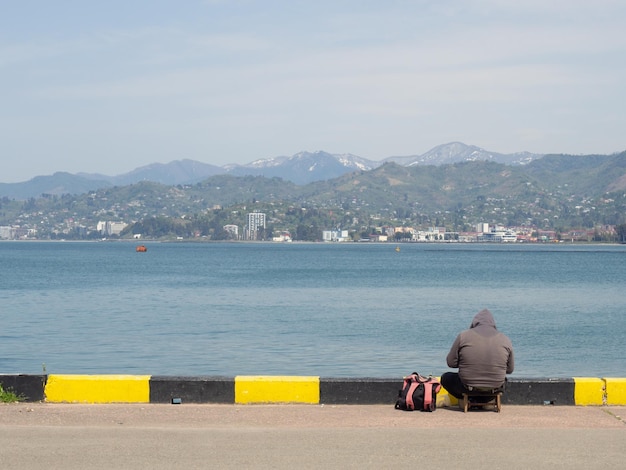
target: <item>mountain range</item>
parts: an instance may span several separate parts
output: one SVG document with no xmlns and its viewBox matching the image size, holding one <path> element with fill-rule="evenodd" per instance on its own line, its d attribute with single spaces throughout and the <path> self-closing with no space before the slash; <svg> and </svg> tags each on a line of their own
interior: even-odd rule
<svg viewBox="0 0 626 470">
<path fill-rule="evenodd" d="M 572 229 L 618 226 L 626 223 L 626 151 L 610 155 L 546 155 L 526 163 L 509 164 L 475 159 L 471 151 L 464 161 L 439 165 L 419 163 L 413 165 L 387 161 L 370 170 L 353 168 L 337 177 L 299 185 L 287 179 L 257 175 L 238 176 L 225 172 L 204 178 L 198 169 L 187 171 L 195 162 L 175 162 L 155 168 L 166 168 L 201 181 L 193 184 L 165 184 L 148 180 L 113 186 L 111 182 L 65 174 L 54 175 L 56 188 L 69 188 L 77 177 L 81 184 L 74 195 L 66 190 L 20 199 L 0 197 L 0 227 L 11 227 L 41 239 L 71 238 L 78 239 L 101 237 L 99 224 L 108 221 L 142 225 L 133 231 L 158 238 L 167 236 L 221 239 L 224 225 L 244 226 L 246 214 L 253 210 L 270 214 L 270 229 L 297 231 L 297 240 L 318 240 L 323 227 L 337 227 L 359 233 L 381 225 L 412 227 L 445 227 L 453 231 L 469 231 L 478 223 L 500 224 L 511 227 L 537 227 L 562 231 Z M 304 155 L 299 154 L 266 166 L 266 162 L 256 162 L 258 171 L 279 168 L 289 162 L 293 168 L 303 168 Z M 316 171 L 319 158 L 313 158 L 311 168 Z M 109 186 L 93 189 L 95 181 Z M 143 171 L 138 168 L 128 181 Z"/>
<path fill-rule="evenodd" d="M 374 161 L 350 154 L 333 154 L 323 151 L 309 152 L 303 151 L 291 156 L 283 156 L 257 160 L 245 165 L 228 164 L 222 167 L 187 159 L 174 161 L 165 164 L 155 163 L 135 169 L 127 173 L 111 176 L 101 174 L 56 172 L 52 175 L 35 177 L 28 181 L 16 183 L 0 183 L 0 197 L 19 200 L 40 197 L 44 195 L 79 194 L 109 187 L 129 185 L 143 181 L 147 181 L 169 185 L 183 185 L 194 184 L 216 175 L 251 176 L 263 176 L 269 178 L 280 178 L 298 185 L 303 185 L 318 181 L 330 180 L 355 171 L 370 171 L 386 163 L 391 162 L 407 167 L 430 165 L 438 166 L 448 164 L 473 161 L 489 161 L 510 165 L 525 165 L 545 156 L 524 152 L 505 154 L 488 151 L 479 147 L 458 142 L 454 142 L 437 146 L 422 155 L 402 156 L 393 156 L 380 161 Z"/>
</svg>

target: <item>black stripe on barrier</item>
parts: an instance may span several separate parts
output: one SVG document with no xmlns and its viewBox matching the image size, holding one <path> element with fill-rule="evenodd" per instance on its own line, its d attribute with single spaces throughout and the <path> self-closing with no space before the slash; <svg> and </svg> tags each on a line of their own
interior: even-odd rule
<svg viewBox="0 0 626 470">
<path fill-rule="evenodd" d="M 150 379 L 150 403 L 222 403 L 233 404 L 235 401 L 235 391 L 234 378 L 207 376 L 208 377 L 196 376 L 190 377 L 168 376 L 152 376 Z"/>
<path fill-rule="evenodd" d="M 320 404 L 388 404 L 393 405 L 396 400 L 403 383 L 402 379 L 352 378 L 320 378 Z"/>
<path fill-rule="evenodd" d="M 43 401 L 45 397 L 44 390 L 47 379 L 47 375 L 0 375 L 0 383 L 5 392 L 11 392 L 18 396 L 20 401 L 30 402 Z"/>
<path fill-rule="evenodd" d="M 185 403 L 208 403 L 233 404 L 235 400 L 235 387 L 234 378 L 209 376 L 204 377 L 200 376 L 187 377 L 183 376 L 151 376 L 150 381 L 150 403 L 171 403 L 175 400 Z M 402 384 L 401 379 L 357 378 L 320 378 L 320 404 L 394 404 Z M 571 378 L 508 378 L 505 391 L 502 398 L 503 404 L 526 405 L 575 405 L 575 380 Z M 5 390 L 15 393 L 22 401 L 29 402 L 44 401 L 47 375 L 0 375 L 0 383 Z"/>
<path fill-rule="evenodd" d="M 575 390 L 575 382 L 573 378 L 508 378 L 502 400 L 503 404 L 528 405 L 575 405 L 574 388 Z"/>
</svg>

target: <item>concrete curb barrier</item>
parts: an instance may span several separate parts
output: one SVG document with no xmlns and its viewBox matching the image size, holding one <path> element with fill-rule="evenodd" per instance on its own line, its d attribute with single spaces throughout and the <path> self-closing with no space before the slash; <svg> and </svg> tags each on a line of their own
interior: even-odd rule
<svg viewBox="0 0 626 470">
<path fill-rule="evenodd" d="M 17 374 L 15 375 L 0 375 L 0 384 L 5 391 L 13 392 L 19 397 L 21 401 L 32 402 L 44 401 L 45 398 L 44 391 L 46 385 L 47 377 L 46 375 L 27 375 Z"/>
<path fill-rule="evenodd" d="M 331 378 L 312 376 L 244 376 L 228 377 L 206 376 L 92 375 L 0 375 L 0 383 L 5 390 L 13 392 L 21 397 L 21 401 L 34 402 L 38 401 L 78 403 L 208 403 L 231 404 L 275 403 L 340 404 L 394 404 L 402 384 L 402 378 Z M 598 378 L 590 377 L 568 378 L 525 378 L 509 377 L 502 400 L 504 404 L 521 405 L 626 405 L 626 378 Z M 437 399 L 438 406 L 454 405 L 458 402 L 443 389 Z"/>
<path fill-rule="evenodd" d="M 320 402 L 320 382 L 319 377 L 303 376 L 237 376 L 235 379 L 235 403 L 243 404 L 250 403 L 301 403 L 316 404 Z"/>
<path fill-rule="evenodd" d="M 92 403 L 149 403 L 149 376 L 117 375 L 49 375 L 44 391 L 47 402 Z"/>
<path fill-rule="evenodd" d="M 152 376 L 149 382 L 150 390 L 150 403 L 175 403 L 179 401 L 183 403 L 219 403 L 230 404 L 234 403 L 235 391 L 235 383 L 233 378 L 223 377 L 201 376 L 182 377 L 172 376 Z"/>
<path fill-rule="evenodd" d="M 505 391 L 502 397 L 503 404 L 545 405 L 575 405 L 575 380 L 571 378 L 554 379 L 552 378 L 509 378 L 506 383 Z"/>
<path fill-rule="evenodd" d="M 320 381 L 320 402 L 326 404 L 394 404 L 399 391 L 402 386 L 402 379 L 353 378 L 322 378 Z"/>
<path fill-rule="evenodd" d="M 606 397 L 605 403 L 609 405 L 619 405 L 626 404 L 626 378 L 605 378 L 604 381 L 605 381 Z"/>
<path fill-rule="evenodd" d="M 574 403 L 578 405 L 601 405 L 606 404 L 606 384 L 605 379 L 585 377 L 574 378 L 575 385 L 574 388 Z"/>
</svg>

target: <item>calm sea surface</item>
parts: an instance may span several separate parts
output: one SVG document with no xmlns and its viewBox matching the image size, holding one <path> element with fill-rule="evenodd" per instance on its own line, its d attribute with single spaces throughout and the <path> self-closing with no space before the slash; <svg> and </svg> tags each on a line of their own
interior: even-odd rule
<svg viewBox="0 0 626 470">
<path fill-rule="evenodd" d="M 59 374 L 237 375 L 241 374 L 312 375 L 331 377 L 400 377 L 414 370 L 427 375 L 446 372 L 445 356 L 458 331 L 468 327 L 474 314 L 484 307 L 492 311 L 499 329 L 512 339 L 516 355 L 516 377 L 626 376 L 626 246 L 566 245 L 402 244 L 400 253 L 391 244 L 305 244 L 147 243 L 147 253 L 135 253 L 135 244 L 126 242 L 0 242 L 0 373 Z"/>
</svg>

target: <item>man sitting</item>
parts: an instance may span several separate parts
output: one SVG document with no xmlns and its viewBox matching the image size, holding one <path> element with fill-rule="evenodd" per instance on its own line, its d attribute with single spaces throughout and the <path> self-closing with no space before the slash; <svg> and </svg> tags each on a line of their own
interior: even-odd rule
<svg viewBox="0 0 626 470">
<path fill-rule="evenodd" d="M 501 389 L 504 385 L 506 374 L 512 373 L 514 369 L 514 357 L 512 344 L 509 338 L 497 330 L 494 318 L 489 310 L 483 308 L 473 319 L 469 329 L 461 332 L 456 338 L 447 356 L 447 365 L 451 368 L 458 368 L 458 373 L 452 372 L 445 372 L 441 378 L 441 384 L 450 394 L 458 399 L 462 399 L 464 393 L 470 393 L 474 390 L 490 390 Z"/>
</svg>

